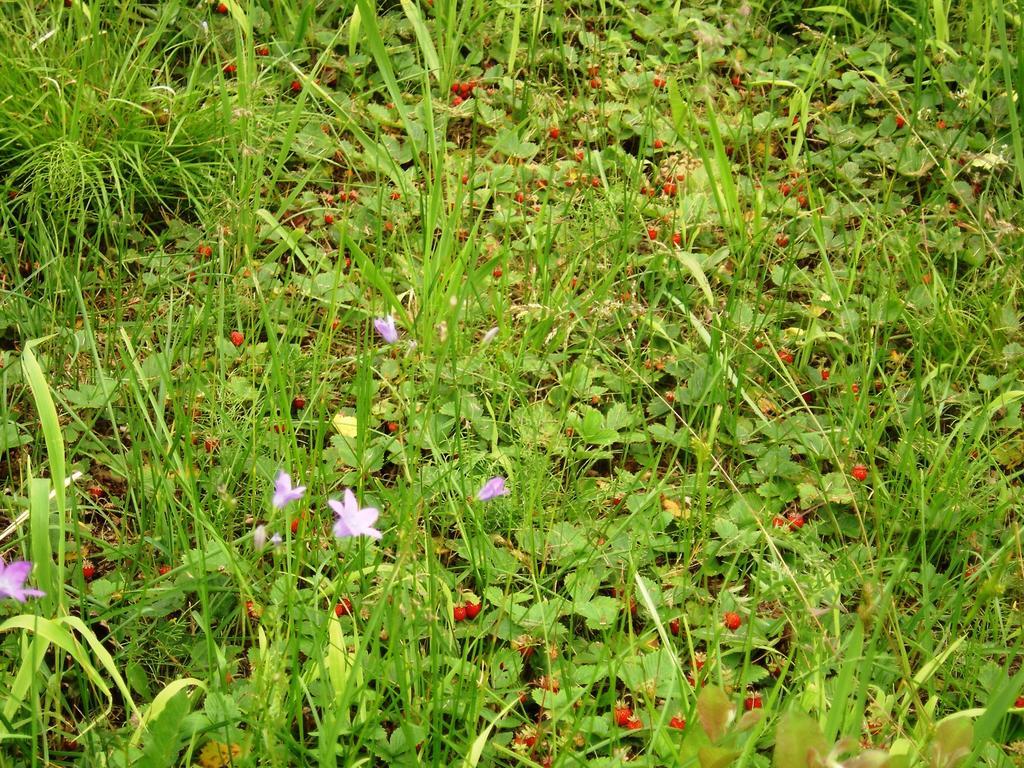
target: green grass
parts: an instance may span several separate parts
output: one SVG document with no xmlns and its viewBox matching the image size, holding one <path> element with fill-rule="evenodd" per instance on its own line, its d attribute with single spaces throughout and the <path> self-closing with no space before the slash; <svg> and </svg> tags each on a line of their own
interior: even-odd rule
<svg viewBox="0 0 1024 768">
<path fill-rule="evenodd" d="M 183 4 L 10 3 L 0 17 L 0 556 L 31 561 L 40 600 L 0 602 L 0 765 L 109 765 L 820 766 L 1005 766 L 1024 760 L 1021 501 L 1024 458 L 1019 7 L 995 3 L 708 4 L 369 2 Z M 381 512 L 382 540 L 334 540 L 327 501 L 348 488 Z M 279 511 L 269 502 L 279 468 L 309 489 L 303 501 Z M 506 476 L 511 494 L 483 503 L 473 497 L 490 476 Z M 402 338 L 384 346 L 371 319 L 392 313 Z M 252 532 L 261 523 L 284 543 L 257 552 Z"/>
</svg>

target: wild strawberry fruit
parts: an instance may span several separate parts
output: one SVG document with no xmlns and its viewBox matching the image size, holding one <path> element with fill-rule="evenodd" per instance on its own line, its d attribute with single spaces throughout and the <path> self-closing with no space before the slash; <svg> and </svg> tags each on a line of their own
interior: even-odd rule
<svg viewBox="0 0 1024 768">
<path fill-rule="evenodd" d="M 588 66 L 587 72 L 589 77 L 593 77 L 597 75 L 599 71 L 599 66 L 591 64 L 593 65 Z"/>
<path fill-rule="evenodd" d="M 736 88 L 740 87 L 742 81 L 740 76 L 738 74 L 731 76 L 731 84 Z"/>
<path fill-rule="evenodd" d="M 335 220 L 333 214 L 328 213 L 324 215 L 324 221 L 326 225 L 332 225 Z"/>
<path fill-rule="evenodd" d="M 463 102 L 462 96 L 456 95 L 452 99 L 451 104 L 455 107 L 460 106 Z"/>
<path fill-rule="evenodd" d="M 589 82 L 590 88 L 595 90 L 600 88 L 602 84 L 601 78 L 597 77 L 592 77 Z"/>
<path fill-rule="evenodd" d="M 225 15 L 230 11 L 226 3 L 221 2 L 217 4 L 216 9 L 215 9 L 218 14 Z"/>
<path fill-rule="evenodd" d="M 937 122 L 937 127 L 939 130 L 943 130 L 947 128 L 947 124 L 945 120 L 940 118 Z"/>
<path fill-rule="evenodd" d="M 808 198 L 802 194 L 797 196 L 798 205 L 802 208 L 806 209 L 808 206 Z"/>
<path fill-rule="evenodd" d="M 686 725 L 686 720 L 682 717 L 678 715 L 673 716 L 669 722 L 669 727 L 675 729 L 680 730 L 685 729 Z"/>
<path fill-rule="evenodd" d="M 638 718 L 634 718 L 629 720 L 626 724 L 626 728 L 630 730 L 640 730 L 643 726 L 642 722 Z"/>
<path fill-rule="evenodd" d="M 237 65 L 233 63 L 229 63 L 223 67 L 223 73 L 226 75 L 234 75 L 237 71 Z"/>
<path fill-rule="evenodd" d="M 754 693 L 744 699 L 744 710 L 749 711 L 756 709 L 761 709 L 763 706 L 762 698 L 760 694 Z"/>
<path fill-rule="evenodd" d="M 854 394 L 858 394 L 860 390 L 859 385 L 860 384 L 854 383 L 852 384 L 851 385 L 851 392 Z"/>
<path fill-rule="evenodd" d="M 168 564 L 162 564 L 158 566 L 158 571 L 159 575 L 163 576 L 170 572 L 171 568 Z"/>
<path fill-rule="evenodd" d="M 656 149 L 662 149 L 664 146 L 664 142 L 661 138 L 656 138 L 653 143 L 653 147 Z"/>
<path fill-rule="evenodd" d="M 551 139 L 556 140 L 560 137 L 560 129 L 556 126 L 554 126 L 549 129 L 549 135 Z"/>
<path fill-rule="evenodd" d="M 828 381 L 830 377 L 830 369 L 824 368 L 820 370 L 820 374 L 822 381 Z"/>
<path fill-rule="evenodd" d="M 1014 707 L 1019 708 L 1024 708 L 1024 695 L 1017 697 L 1014 704 Z"/>
<path fill-rule="evenodd" d="M 251 600 L 245 601 L 245 609 L 248 616 L 254 620 L 258 620 L 262 615 L 263 609 Z"/>
<path fill-rule="evenodd" d="M 742 625 L 742 620 L 738 613 L 732 612 L 725 612 L 723 619 L 724 626 L 731 631 L 737 630 Z"/>
<path fill-rule="evenodd" d="M 896 125 L 897 129 L 901 129 L 905 126 L 906 122 L 905 118 L 901 115 L 897 113 L 895 120 Z"/>
<path fill-rule="evenodd" d="M 340 617 L 352 615 L 353 611 L 353 607 L 351 601 L 347 598 L 341 598 L 334 608 L 334 612 L 337 617 Z"/>
<path fill-rule="evenodd" d="M 399 428 L 398 423 L 394 421 L 390 421 L 387 425 L 387 429 L 389 433 L 393 434 L 397 432 Z"/>
<path fill-rule="evenodd" d="M 647 235 L 650 240 L 656 240 L 658 236 L 658 230 L 652 227 L 647 229 Z"/>
<path fill-rule="evenodd" d="M 623 705 L 614 707 L 614 717 L 616 724 L 620 727 L 626 727 L 630 721 L 634 719 L 632 708 Z"/>
<path fill-rule="evenodd" d="M 677 617 L 669 622 L 669 629 L 672 635 L 678 636 L 680 632 L 680 621 Z"/>
<path fill-rule="evenodd" d="M 453 609 L 453 617 L 454 621 L 459 622 L 464 621 L 467 617 L 467 608 L 463 605 L 456 605 Z"/>
<path fill-rule="evenodd" d="M 296 517 L 291 521 L 290 526 L 291 533 L 294 535 L 298 532 L 300 522 L 300 518 Z"/>
<path fill-rule="evenodd" d="M 503 269 L 499 266 L 492 269 L 492 274 L 493 278 L 498 279 L 502 277 L 503 273 Z"/>
<path fill-rule="evenodd" d="M 787 364 L 792 364 L 794 361 L 794 357 L 792 353 L 784 348 L 778 351 L 778 356 L 781 361 Z"/>
<path fill-rule="evenodd" d="M 270 52 L 268 46 L 264 45 L 256 48 L 256 54 L 260 56 L 268 56 Z"/>
<path fill-rule="evenodd" d="M 92 486 L 87 489 L 88 494 L 94 499 L 99 500 L 103 498 L 105 494 L 105 492 L 103 488 L 99 486 Z"/>
<path fill-rule="evenodd" d="M 795 530 L 802 528 L 805 524 L 806 520 L 803 514 L 798 511 L 791 511 L 786 516 L 786 518 L 790 527 Z"/>
<path fill-rule="evenodd" d="M 219 447 L 219 439 L 215 438 L 206 438 L 204 441 L 204 449 L 209 455 L 216 451 Z"/>
<path fill-rule="evenodd" d="M 786 518 L 780 515 L 775 515 L 773 519 L 772 523 L 774 527 L 784 529 L 789 527 L 789 524 Z"/>
<path fill-rule="evenodd" d="M 471 620 L 476 618 L 480 613 L 482 609 L 482 603 L 478 602 L 474 603 L 466 603 L 465 607 L 466 611 L 466 617 Z"/>
<path fill-rule="evenodd" d="M 653 79 L 653 85 L 657 88 L 663 88 L 667 85 L 667 81 L 664 77 L 656 75 Z"/>
<path fill-rule="evenodd" d="M 786 182 L 782 182 L 779 186 L 779 190 L 782 195 L 788 197 L 791 192 L 791 185 Z"/>
<path fill-rule="evenodd" d="M 293 80 L 290 84 L 290 90 L 294 93 L 299 93 L 302 89 L 302 83 L 298 80 Z"/>
<path fill-rule="evenodd" d="M 779 233 L 776 237 L 775 241 L 777 246 L 781 248 L 785 248 L 789 243 L 789 236 L 785 233 Z"/>
<path fill-rule="evenodd" d="M 299 395 L 299 396 L 294 397 L 291 405 L 294 410 L 300 410 L 304 408 L 306 404 L 306 400 L 303 396 Z"/>
<path fill-rule="evenodd" d="M 229 339 L 234 346 L 239 347 L 244 343 L 244 337 L 241 332 L 237 330 L 233 330 L 229 335 Z"/>
<path fill-rule="evenodd" d="M 666 196 L 674 196 L 677 191 L 677 184 L 674 182 L 666 182 L 663 186 L 662 192 Z"/>
<path fill-rule="evenodd" d="M 95 565 L 89 560 L 85 560 L 82 565 L 82 574 L 84 579 L 88 581 L 92 579 L 95 575 Z"/>
<path fill-rule="evenodd" d="M 866 466 L 862 464 L 856 464 L 851 471 L 851 476 L 856 480 L 862 482 L 866 480 L 868 476 L 868 470 Z"/>
<path fill-rule="evenodd" d="M 211 246 L 202 244 L 197 247 L 196 252 L 198 256 L 205 257 L 211 257 L 213 252 Z"/>
</svg>

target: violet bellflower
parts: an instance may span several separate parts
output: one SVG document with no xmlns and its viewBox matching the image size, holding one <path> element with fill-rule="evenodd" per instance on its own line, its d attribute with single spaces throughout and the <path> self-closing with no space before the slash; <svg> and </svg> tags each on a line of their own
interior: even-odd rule
<svg viewBox="0 0 1024 768">
<path fill-rule="evenodd" d="M 488 480 L 476 495 L 478 501 L 486 501 L 496 497 L 506 495 L 511 492 L 505 486 L 505 478 L 501 476 L 495 476 Z"/>
<path fill-rule="evenodd" d="M 379 510 L 372 507 L 360 508 L 353 492 L 349 489 L 345 489 L 342 501 L 330 499 L 328 503 L 338 517 L 333 527 L 334 537 L 341 538 L 354 537 L 365 535 L 375 539 L 381 539 L 382 532 L 373 527 L 379 516 Z"/>
<path fill-rule="evenodd" d="M 21 603 L 25 603 L 27 597 L 43 597 L 45 593 L 37 589 L 25 587 L 23 583 L 27 580 L 32 568 L 32 563 L 28 561 L 13 561 L 7 564 L 0 560 L 0 599 L 9 598 Z"/>
<path fill-rule="evenodd" d="M 306 490 L 305 486 L 292 487 L 291 476 L 282 470 L 279 471 L 275 480 L 275 489 L 272 502 L 276 509 L 282 509 L 290 503 L 298 500 L 302 498 Z"/>
<path fill-rule="evenodd" d="M 399 337 L 393 316 L 389 314 L 383 317 L 374 318 L 373 323 L 377 332 L 387 344 L 393 344 L 397 342 Z"/>
</svg>

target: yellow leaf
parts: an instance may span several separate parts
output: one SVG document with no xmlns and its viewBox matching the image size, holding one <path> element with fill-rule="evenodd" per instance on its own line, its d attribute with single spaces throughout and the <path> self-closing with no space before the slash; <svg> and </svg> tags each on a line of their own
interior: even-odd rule
<svg viewBox="0 0 1024 768">
<path fill-rule="evenodd" d="M 334 427 L 340 435 L 351 438 L 357 437 L 358 431 L 357 419 L 343 411 L 339 411 L 333 418 L 332 423 Z"/>
<path fill-rule="evenodd" d="M 689 510 L 684 508 L 680 503 L 666 496 L 661 496 L 661 505 L 663 510 L 670 513 L 676 519 L 689 517 Z"/>
</svg>

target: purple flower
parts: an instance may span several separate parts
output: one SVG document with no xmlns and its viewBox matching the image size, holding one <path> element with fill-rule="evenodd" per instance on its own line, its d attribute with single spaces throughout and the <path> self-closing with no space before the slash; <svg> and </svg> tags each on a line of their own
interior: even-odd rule
<svg viewBox="0 0 1024 768">
<path fill-rule="evenodd" d="M 392 344 L 398 342 L 398 333 L 393 316 L 389 314 L 384 317 L 374 318 L 373 322 L 375 329 L 387 344 Z"/>
<path fill-rule="evenodd" d="M 32 563 L 28 561 L 13 561 L 7 565 L 0 559 L 0 598 L 11 598 L 22 603 L 26 602 L 26 597 L 43 597 L 45 593 L 37 589 L 24 587 L 24 583 L 28 577 L 32 567 Z"/>
<path fill-rule="evenodd" d="M 270 543 L 276 548 L 280 547 L 283 543 L 283 539 L 280 533 L 276 532 L 270 537 Z"/>
<path fill-rule="evenodd" d="M 487 481 L 478 493 L 476 497 L 478 501 L 486 501 L 501 496 L 509 494 L 509 490 L 505 486 L 505 478 L 500 476 L 495 476 Z"/>
<path fill-rule="evenodd" d="M 290 475 L 282 470 L 278 474 L 275 481 L 275 490 L 272 502 L 274 507 L 280 510 L 293 501 L 296 501 L 302 498 L 306 489 L 304 486 L 293 487 L 291 481 Z"/>
<path fill-rule="evenodd" d="M 379 510 L 372 507 L 360 508 L 353 492 L 349 489 L 345 489 L 342 501 L 328 500 L 329 505 L 338 517 L 333 528 L 333 533 L 338 538 L 353 537 L 364 535 L 377 539 L 382 538 L 382 532 L 372 527 L 379 516 Z"/>
</svg>

